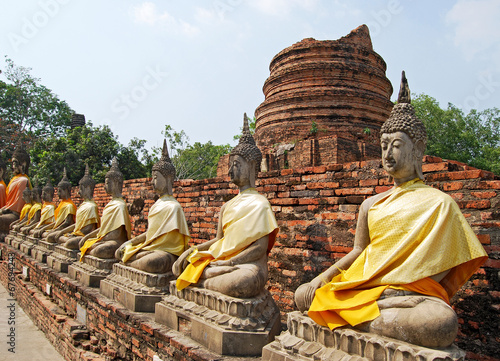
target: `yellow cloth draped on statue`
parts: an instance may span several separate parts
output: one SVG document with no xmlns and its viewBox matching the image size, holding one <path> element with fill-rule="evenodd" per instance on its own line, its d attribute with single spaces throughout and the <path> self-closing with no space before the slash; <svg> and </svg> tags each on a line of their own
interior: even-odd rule
<svg viewBox="0 0 500 361">
<path fill-rule="evenodd" d="M 29 212 L 32 207 L 32 204 L 30 203 L 25 203 L 25 204 L 22 209 L 20 213 L 20 217 L 19 218 L 20 220 L 24 219 L 24 218 Z"/>
<path fill-rule="evenodd" d="M 76 212 L 76 218 L 74 231 L 68 235 L 75 236 L 85 236 L 80 230 L 88 225 L 96 223 L 98 228 L 100 225 L 100 217 L 99 217 L 97 204 L 92 200 L 88 200 L 81 203 Z"/>
<path fill-rule="evenodd" d="M 145 241 L 136 245 L 129 245 L 125 247 L 124 253 L 122 261 L 126 262 L 135 254 L 140 250 L 152 251 L 157 250 L 168 252 L 177 256 L 181 255 L 185 250 L 190 239 L 188 227 L 182 207 L 174 197 L 169 195 L 164 195 L 157 200 L 150 209 L 148 216 L 148 225 Z"/>
<path fill-rule="evenodd" d="M 56 228 L 64 222 L 69 215 L 73 215 L 73 221 L 74 221 L 76 213 L 76 207 L 72 200 L 70 199 L 63 199 L 59 204 L 54 213 L 55 217 L 55 223 L 53 227 L 54 228 Z"/>
<path fill-rule="evenodd" d="M 28 222 L 30 222 L 36 214 L 36 212 L 40 211 L 42 208 L 42 204 L 38 202 L 37 202 L 33 204 L 29 211 L 28 216 Z"/>
<path fill-rule="evenodd" d="M 127 239 L 130 239 L 131 231 L 131 225 L 128 211 L 126 203 L 122 198 L 114 198 L 105 206 L 101 219 L 101 227 L 96 238 L 88 239 L 80 249 L 81 253 L 80 262 L 82 260 L 87 250 L 94 244 L 100 240 L 109 233 L 124 225 L 127 233 Z"/>
<path fill-rule="evenodd" d="M 349 324 L 354 325 L 375 319 L 380 313 L 376 301 L 387 287 L 410 290 L 426 295 L 438 297 L 446 301 L 456 292 L 487 258 L 486 253 L 455 202 L 446 194 L 426 185 L 419 179 L 415 179 L 395 188 L 392 192 L 376 202 L 368 212 L 368 223 L 370 243 L 348 269 L 335 277 L 328 283 L 317 290 L 308 314 L 317 323 L 332 329 Z M 439 283 L 429 278 L 444 271 L 450 271 Z"/>
<path fill-rule="evenodd" d="M 12 178 L 7 187 L 6 192 L 6 202 L 3 208 L 19 213 L 22 209 L 25 204 L 24 200 L 22 198 L 22 194 L 26 187 L 32 188 L 29 178 L 26 174 L 18 174 Z"/>
<path fill-rule="evenodd" d="M 278 226 L 270 205 L 267 199 L 258 193 L 253 187 L 240 193 L 226 204 L 222 216 L 223 237 L 211 245 L 207 251 L 199 251 L 195 248 L 194 252 L 188 257 L 189 264 L 184 271 L 178 278 L 176 284 L 178 291 L 194 283 L 197 283 L 205 268 L 210 262 L 217 260 L 226 260 L 230 259 L 256 241 L 264 236 L 269 235 L 268 253 L 274 244 L 276 235 L 278 232 Z"/>
<path fill-rule="evenodd" d="M 54 203 L 50 202 L 44 202 L 42 206 L 41 213 L 40 221 L 39 222 L 35 227 L 36 228 L 40 228 L 45 225 L 52 223 L 55 221 L 54 212 L 55 214 L 55 207 Z"/>
<path fill-rule="evenodd" d="M 0 181 L 0 208 L 4 207 L 4 206 L 6 203 L 6 185 L 4 181 Z"/>
</svg>

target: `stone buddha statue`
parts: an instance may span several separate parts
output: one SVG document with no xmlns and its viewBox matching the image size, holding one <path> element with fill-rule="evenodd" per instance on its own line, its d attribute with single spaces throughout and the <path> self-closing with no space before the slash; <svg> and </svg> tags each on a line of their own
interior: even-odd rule
<svg viewBox="0 0 500 361">
<path fill-rule="evenodd" d="M 32 192 L 29 188 L 25 188 L 22 194 L 22 198 L 25 203 L 20 213 L 19 219 L 11 223 L 10 228 L 11 230 L 18 231 L 21 227 L 25 225 L 28 219 L 29 212 L 32 207 Z"/>
<path fill-rule="evenodd" d="M 122 197 L 123 175 L 119 170 L 116 156 L 112 161 L 112 165 L 105 178 L 105 191 L 112 196 L 111 201 L 104 207 L 101 219 L 101 226 L 88 234 L 80 240 L 79 245 L 81 256 L 80 260 L 82 261 L 84 256 L 88 255 L 103 259 L 110 259 L 114 258 L 116 250 L 125 242 L 130 238 L 131 230 L 131 225 L 128 211 L 126 203 Z"/>
<path fill-rule="evenodd" d="M 160 196 L 150 209 L 148 216 L 148 227 L 146 232 L 126 242 L 117 249 L 115 257 L 120 260 L 127 266 L 151 273 L 166 273 L 171 271 L 173 264 L 181 254 L 185 251 L 190 238 L 187 223 L 181 206 L 172 195 L 172 189 L 175 176 L 175 168 L 170 159 L 168 153 L 166 141 L 164 141 L 161 159 L 152 167 L 152 180 L 153 190 Z"/>
<path fill-rule="evenodd" d="M 93 199 L 93 197 L 95 186 L 95 182 L 90 175 L 88 164 L 87 164 L 83 178 L 79 181 L 79 193 L 83 200 L 76 212 L 76 222 L 60 231 L 59 234 L 55 235 L 57 242 L 66 248 L 73 250 L 78 250 L 80 240 L 86 235 L 100 227 L 100 219 L 97 205 Z"/>
<path fill-rule="evenodd" d="M 267 279 L 268 272 L 267 265 L 267 255 L 274 243 L 278 228 L 273 212 L 267 199 L 255 190 L 255 181 L 260 167 L 262 156 L 248 128 L 248 119 L 245 113 L 243 132 L 238 145 L 231 151 L 229 173 L 231 180 L 239 189 L 239 194 L 231 200 L 223 205 L 220 212 L 219 221 L 216 238 L 185 251 L 174 264 L 173 269 L 174 274 L 178 276 L 176 289 L 180 290 L 190 285 L 216 291 L 229 296 L 240 298 L 250 298 L 259 295 L 264 289 Z"/>
<path fill-rule="evenodd" d="M 4 179 L 4 177 L 6 173 L 6 164 L 4 159 L 2 155 L 0 153 L 0 209 L 3 208 L 6 202 L 6 185 Z"/>
<path fill-rule="evenodd" d="M 31 200 L 32 205 L 28 213 L 26 222 L 16 225 L 13 229 L 21 233 L 25 227 L 29 227 L 32 225 L 36 225 L 40 221 L 42 205 L 41 200 L 42 189 L 39 186 L 37 182 L 35 182 L 35 186 L 31 191 Z"/>
<path fill-rule="evenodd" d="M 18 219 L 25 202 L 22 198 L 22 194 L 25 188 L 31 188 L 31 184 L 27 175 L 30 163 L 30 159 L 29 155 L 23 147 L 19 144 L 14 152 L 12 158 L 12 170 L 14 175 L 6 189 L 6 201 L 4 206 L 0 210 L 0 232 L 6 233 L 9 229 L 10 224 Z"/>
<path fill-rule="evenodd" d="M 39 238 L 44 231 L 44 227 L 49 224 L 52 224 L 55 220 L 54 213 L 55 215 L 55 204 L 53 203 L 54 189 L 50 181 L 49 180 L 42 190 L 41 195 L 42 205 L 38 222 L 31 222 L 27 225 L 21 228 L 21 232 L 24 234 L 29 234 L 35 238 Z"/>
<path fill-rule="evenodd" d="M 427 136 L 424 125 L 416 116 L 410 101 L 410 93 L 404 72 L 398 101 L 381 130 L 382 165 L 394 183 L 394 188 L 365 200 L 360 207 L 353 250 L 327 270 L 308 283 L 302 285 L 296 290 L 295 301 L 300 311 L 308 311 L 308 316 L 321 325 L 333 329 L 348 325 L 360 330 L 404 341 L 419 346 L 438 348 L 450 346 L 456 337 L 458 326 L 457 317 L 448 301 L 487 258 L 486 253 L 453 199 L 444 193 L 423 183 L 422 162 Z"/>
</svg>

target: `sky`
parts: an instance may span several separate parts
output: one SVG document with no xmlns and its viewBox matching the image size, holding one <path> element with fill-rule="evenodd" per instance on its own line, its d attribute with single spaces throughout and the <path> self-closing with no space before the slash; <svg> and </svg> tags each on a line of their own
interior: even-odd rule
<svg viewBox="0 0 500 361">
<path fill-rule="evenodd" d="M 244 111 L 250 116 L 264 99 L 262 87 L 269 74 L 269 64 L 277 53 L 303 39 L 334 40 L 346 35 L 361 24 L 369 26 L 374 50 L 387 62 L 387 75 L 394 88 L 392 100 L 397 99 L 401 70 L 405 70 L 412 93 L 425 93 L 437 99 L 444 108 L 450 102 L 465 110 L 500 107 L 500 0 L 189 0 L 28 0 L 16 1 L 0 0 L 0 69 L 5 68 L 4 56 L 11 58 L 15 64 L 32 68 L 31 74 L 95 126 L 108 125 L 125 146 L 134 137 L 147 140 L 147 147 L 162 145 L 162 132 L 167 124 L 177 131 L 184 130 L 191 142 L 236 145 L 232 137 L 240 132 Z"/>
</svg>

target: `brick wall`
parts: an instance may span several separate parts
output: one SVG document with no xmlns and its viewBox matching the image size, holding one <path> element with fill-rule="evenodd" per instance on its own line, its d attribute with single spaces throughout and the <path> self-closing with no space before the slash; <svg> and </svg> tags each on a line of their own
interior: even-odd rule
<svg viewBox="0 0 500 361">
<path fill-rule="evenodd" d="M 294 290 L 301 284 L 310 280 L 352 250 L 357 215 L 360 203 L 368 197 L 384 191 L 390 187 L 379 160 L 290 169 L 260 173 L 256 189 L 269 199 L 281 230 L 269 258 L 269 278 L 268 287 L 279 306 L 284 320 L 285 314 L 294 309 L 293 296 Z M 469 359 L 494 360 L 500 353 L 500 336 L 498 330 L 498 312 L 500 308 L 500 283 L 499 279 L 500 263 L 500 180 L 491 173 L 471 168 L 464 164 L 426 156 L 423 168 L 427 183 L 451 195 L 456 201 L 490 256 L 485 264 L 451 301 L 459 317 L 460 327 L 457 344 L 467 351 Z M 231 185 L 227 176 L 203 180 L 182 180 L 175 183 L 174 194 L 183 207 L 194 243 L 206 241 L 215 236 L 219 212 L 221 205 L 237 194 L 236 186 Z M 125 180 L 123 193 L 131 210 L 134 235 L 144 232 L 147 223 L 147 213 L 155 198 L 149 179 Z M 101 184 L 96 187 L 95 198 L 101 208 L 109 201 Z"/>
</svg>

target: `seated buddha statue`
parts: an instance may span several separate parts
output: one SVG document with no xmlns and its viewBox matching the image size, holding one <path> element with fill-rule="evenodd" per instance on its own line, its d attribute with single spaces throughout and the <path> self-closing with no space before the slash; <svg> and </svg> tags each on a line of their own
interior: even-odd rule
<svg viewBox="0 0 500 361">
<path fill-rule="evenodd" d="M 25 203 L 20 213 L 19 219 L 11 223 L 10 228 L 11 230 L 18 231 L 21 227 L 25 225 L 28 219 L 29 212 L 32 207 L 32 201 L 33 203 L 32 196 L 32 192 L 29 188 L 25 188 L 25 189 L 22 194 L 22 198 Z"/>
<path fill-rule="evenodd" d="M 10 224 L 18 219 L 25 202 L 22 198 L 22 194 L 25 188 L 32 188 L 27 174 L 30 163 L 30 156 L 22 146 L 17 146 L 12 157 L 12 166 L 13 176 L 6 189 L 6 201 L 4 206 L 0 210 L 0 232 L 8 233 Z"/>
<path fill-rule="evenodd" d="M 2 155 L 0 153 L 0 210 L 5 205 L 6 201 L 6 185 L 4 179 L 4 177 L 6 173 L 6 164 L 4 159 Z"/>
<path fill-rule="evenodd" d="M 117 249 L 115 257 L 120 260 L 126 265 L 150 273 L 166 273 L 171 271 L 173 264 L 181 254 L 185 251 L 190 238 L 187 223 L 181 206 L 172 195 L 173 182 L 175 177 L 175 168 L 169 157 L 166 142 L 164 141 L 161 159 L 152 167 L 152 180 L 153 190 L 160 196 L 149 210 L 148 219 L 148 227 L 146 232 L 126 242 Z"/>
<path fill-rule="evenodd" d="M 416 116 L 410 101 L 410 93 L 404 72 L 398 101 L 381 130 L 382 165 L 394 183 L 394 188 L 367 199 L 361 204 L 357 224 L 353 250 L 327 270 L 308 283 L 299 286 L 295 293 L 295 301 L 300 311 L 308 311 L 308 316 L 318 323 L 331 329 L 348 325 L 361 330 L 397 339 L 420 346 L 437 348 L 450 346 L 456 337 L 458 328 L 457 317 L 448 301 L 486 259 L 486 253 L 455 202 L 450 196 L 432 187 L 425 185 L 422 170 L 422 158 L 425 150 L 427 135 L 424 125 Z"/>
<path fill-rule="evenodd" d="M 178 278 L 176 284 L 178 291 L 189 286 L 200 287 L 219 292 L 226 295 L 239 298 L 251 298 L 260 294 L 264 289 L 268 274 L 267 261 L 268 253 L 273 245 L 278 231 L 278 227 L 270 205 L 266 198 L 258 193 L 255 189 L 255 181 L 260 167 L 262 156 L 248 128 L 248 120 L 245 113 L 243 132 L 238 145 L 231 151 L 229 175 L 232 181 L 239 189 L 239 194 L 221 207 L 216 238 L 191 248 L 184 252 L 174 264 L 173 272 Z"/>
<path fill-rule="evenodd" d="M 58 243 L 71 250 L 77 250 L 81 238 L 100 227 L 100 219 L 97 205 L 93 199 L 93 197 L 95 186 L 95 182 L 90 175 L 88 164 L 87 164 L 83 178 L 79 181 L 79 194 L 83 199 L 83 201 L 78 208 L 76 212 L 76 219 L 75 223 L 61 230 L 55 237 Z"/>
<path fill-rule="evenodd" d="M 101 219 L 101 226 L 97 229 L 91 232 L 82 238 L 79 243 L 81 255 L 80 261 L 82 261 L 85 255 L 88 255 L 103 259 L 110 259 L 114 258 L 116 250 L 125 242 L 130 239 L 131 229 L 131 225 L 128 211 L 126 203 L 122 196 L 123 179 L 123 175 L 119 170 L 116 156 L 112 161 L 111 169 L 106 174 L 104 187 L 107 194 L 111 195 L 113 199 L 104 207 Z"/>
<path fill-rule="evenodd" d="M 38 234 L 38 230 L 42 234 L 46 225 L 54 223 L 55 218 L 54 213 L 56 209 L 55 204 L 51 201 L 54 197 L 54 188 L 49 180 L 46 185 L 42 189 L 42 207 L 40 211 L 40 216 L 38 221 L 34 220 L 25 226 L 20 228 L 23 234 L 28 234 L 34 237 L 39 238 L 34 234 Z"/>
<path fill-rule="evenodd" d="M 75 204 L 71 201 L 71 184 L 67 178 L 66 169 L 64 167 L 64 173 L 62 178 L 58 185 L 58 196 L 60 201 L 57 207 L 54 211 L 54 221 L 43 226 L 34 232 L 34 236 L 40 238 L 44 241 L 51 243 L 56 243 L 54 238 L 57 232 L 74 223 L 75 220 L 76 208 Z"/>
<path fill-rule="evenodd" d="M 26 222 L 21 224 L 17 224 L 13 229 L 19 232 L 23 233 L 23 230 L 28 228 L 33 225 L 37 225 L 40 220 L 41 216 L 41 211 L 42 207 L 41 198 L 42 191 L 35 180 L 35 185 L 31 192 L 32 205 L 28 213 Z"/>
</svg>

